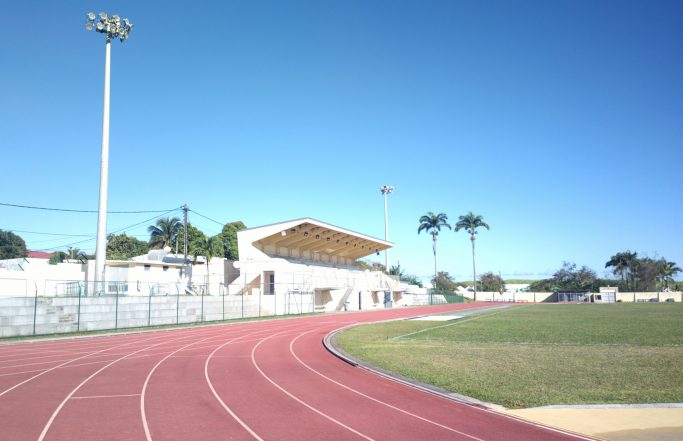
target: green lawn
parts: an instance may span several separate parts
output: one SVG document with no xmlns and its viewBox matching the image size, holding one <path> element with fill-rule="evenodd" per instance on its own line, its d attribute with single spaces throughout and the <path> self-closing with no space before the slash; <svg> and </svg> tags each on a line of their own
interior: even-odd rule
<svg viewBox="0 0 683 441">
<path fill-rule="evenodd" d="M 400 321 L 354 328 L 341 334 L 339 342 L 346 351 L 358 358 L 388 370 L 452 391 L 509 407 L 529 407 L 553 404 L 643 403 L 662 402 L 683 402 L 683 304 L 553 305 L 516 306 L 476 314 L 451 322 Z"/>
</svg>

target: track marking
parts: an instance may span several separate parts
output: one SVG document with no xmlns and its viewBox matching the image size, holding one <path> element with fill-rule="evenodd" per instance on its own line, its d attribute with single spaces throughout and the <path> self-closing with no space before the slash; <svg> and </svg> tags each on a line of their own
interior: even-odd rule
<svg viewBox="0 0 683 441">
<path fill-rule="evenodd" d="M 0 366 L 0 370 L 13 368 L 30 366 L 43 365 L 53 363 L 57 363 L 65 361 L 69 361 L 67 360 L 53 360 L 51 361 L 45 361 L 29 363 L 20 364 L 8 366 Z M 103 354 L 96 357 L 104 357 L 110 354 Z M 72 360 L 74 359 L 69 359 Z"/>
<path fill-rule="evenodd" d="M 229 343 L 225 343 L 217 347 L 210 353 L 205 362 L 204 371 L 206 381 L 211 391 L 216 399 L 225 410 L 254 438 L 260 441 L 264 441 L 258 434 L 233 412 L 231 408 L 223 401 L 217 392 L 210 379 L 208 372 L 208 367 L 210 360 L 214 357 L 215 353 L 227 345 Z"/>
<path fill-rule="evenodd" d="M 168 354 L 151 369 L 143 385 L 142 391 L 140 395 L 141 397 L 140 404 L 141 416 L 147 441 L 152 441 L 152 439 L 147 420 L 145 409 L 145 400 L 146 390 L 150 379 L 154 372 L 162 363 L 175 354 L 196 343 L 200 343 L 217 336 L 213 335 L 211 336 L 194 342 L 180 348 Z M 248 333 L 232 338 L 227 342 L 219 346 L 219 348 L 240 339 L 245 336 L 259 332 L 259 329 L 251 333 Z M 255 435 L 258 440 L 264 441 L 256 435 L 246 426 L 228 409 L 227 409 L 243 426 L 254 435 Z M 214 392 L 213 388 L 209 382 L 210 386 Z M 206 363 L 205 366 L 205 376 L 206 372 Z"/>
<path fill-rule="evenodd" d="M 390 338 L 392 340 L 398 340 L 410 336 L 437 329 L 439 329 L 471 321 L 481 318 L 485 317 L 489 317 L 499 313 L 503 311 L 497 311 L 488 314 L 484 313 L 481 315 L 477 315 L 474 317 L 463 320 L 457 320 L 452 323 L 447 324 L 433 327 L 426 328 L 421 330 Z"/>
<path fill-rule="evenodd" d="M 75 361 L 100 353 L 116 348 L 136 343 L 140 343 L 140 341 L 134 341 L 132 342 L 124 343 L 84 355 L 68 361 L 62 363 L 58 365 L 51 368 L 45 370 L 40 373 L 25 380 L 11 387 L 0 393 L 0 397 L 28 382 L 33 380 L 47 373 L 64 366 Z M 153 340 L 152 338 L 147 340 Z M 161 338 L 165 336 L 160 336 Z"/>
<path fill-rule="evenodd" d="M 316 330 L 311 330 L 303 333 L 291 340 L 289 346 L 290 352 L 297 361 L 312 372 L 333 383 L 341 387 L 366 398 L 379 404 L 383 405 L 407 415 L 411 416 L 423 421 L 472 439 L 479 441 L 484 441 L 484 440 L 469 434 L 457 430 L 439 423 L 420 416 L 370 396 L 343 384 L 317 371 L 307 364 L 297 356 L 293 349 L 294 342 L 304 335 Z M 330 332 L 335 332 L 342 328 Z"/>
<path fill-rule="evenodd" d="M 72 400 L 83 399 L 90 399 L 109 398 L 130 397 L 136 397 L 141 395 L 139 394 L 121 394 L 119 395 L 109 395 L 87 396 L 72 396 L 71 398 Z"/>
<path fill-rule="evenodd" d="M 149 349 L 150 348 L 158 346 L 179 340 L 193 337 L 194 335 L 182 336 L 175 339 L 163 341 L 137 350 L 119 358 L 109 363 L 96 371 L 84 380 L 70 392 L 53 413 L 52 415 L 44 427 L 37 441 L 43 441 L 53 422 L 64 406 L 79 389 L 97 375 L 109 367 L 122 360 L 127 358 L 132 355 Z"/>
<path fill-rule="evenodd" d="M 277 333 L 265 338 L 255 345 L 251 353 L 252 363 L 261 375 L 274 386 L 294 400 L 308 408 L 323 417 L 369 441 L 374 441 L 374 439 L 348 426 L 305 402 L 289 392 L 279 385 L 264 373 L 260 368 L 255 359 L 255 351 L 262 343 L 271 338 L 278 335 L 280 333 Z"/>
</svg>

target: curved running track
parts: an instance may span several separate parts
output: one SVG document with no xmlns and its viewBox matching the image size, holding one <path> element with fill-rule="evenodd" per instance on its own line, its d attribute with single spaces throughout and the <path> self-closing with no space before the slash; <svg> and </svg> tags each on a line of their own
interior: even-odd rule
<svg viewBox="0 0 683 441">
<path fill-rule="evenodd" d="M 243 323 L 109 336 L 0 345 L 0 439 L 16 441 L 29 440 L 262 440 L 525 440 L 585 439 L 579 436 L 532 424 L 494 412 L 459 403 L 394 382 L 343 362 L 326 351 L 322 344 L 323 338 L 332 331 L 348 325 L 460 309 L 467 305 L 456 305 L 302 317 L 294 319 Z"/>
</svg>

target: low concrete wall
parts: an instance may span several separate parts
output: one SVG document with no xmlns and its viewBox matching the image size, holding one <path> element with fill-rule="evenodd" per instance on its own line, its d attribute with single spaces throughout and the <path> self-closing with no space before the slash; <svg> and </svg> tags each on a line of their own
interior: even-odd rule
<svg viewBox="0 0 683 441">
<path fill-rule="evenodd" d="M 654 299 L 660 302 L 665 302 L 669 299 L 673 299 L 674 302 L 679 302 L 683 301 L 683 292 L 635 292 L 637 293 L 629 292 L 619 292 L 617 295 L 617 301 L 626 302 L 634 302 L 654 301 Z"/>
<path fill-rule="evenodd" d="M 263 316 L 308 313 L 313 312 L 313 299 L 311 294 L 301 294 L 296 296 L 278 296 L 280 301 L 276 301 L 275 296 L 199 296 L 103 297 L 32 297 L 0 298 L 0 337 L 35 335 L 153 326 L 183 323 L 188 323 Z"/>
<path fill-rule="evenodd" d="M 510 302 L 525 303 L 558 302 L 555 293 L 543 292 L 536 293 L 528 292 L 505 293 L 501 294 L 497 292 L 477 292 L 477 299 L 480 301 L 493 301 Z M 655 301 L 651 299 L 657 299 L 661 302 L 665 302 L 668 299 L 673 299 L 674 303 L 683 301 L 683 292 L 636 292 L 635 294 L 631 292 L 618 292 L 616 298 L 618 302 L 636 302 Z M 466 297 L 472 299 L 474 294 L 470 292 L 460 292 Z"/>
</svg>

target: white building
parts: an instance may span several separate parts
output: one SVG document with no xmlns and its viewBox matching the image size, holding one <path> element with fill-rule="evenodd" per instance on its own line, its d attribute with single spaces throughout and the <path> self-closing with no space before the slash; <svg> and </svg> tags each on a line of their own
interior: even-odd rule
<svg viewBox="0 0 683 441">
<path fill-rule="evenodd" d="M 300 293 L 314 294 L 315 310 L 322 311 L 375 308 L 393 304 L 402 305 L 414 304 L 413 298 L 406 294 L 408 287 L 382 272 L 360 269 L 356 264 L 357 260 L 392 247 L 392 243 L 310 218 L 303 218 L 238 231 L 239 261 L 226 264 L 226 282 L 229 294 L 246 295 L 272 295 L 276 304 Z"/>
<path fill-rule="evenodd" d="M 391 247 L 392 243 L 309 218 L 303 218 L 244 230 L 237 233 L 239 261 L 230 261 L 214 257 L 208 265 L 201 255 L 193 265 L 181 255 L 170 254 L 170 247 L 163 250 L 151 250 L 147 254 L 124 260 L 107 260 L 105 267 L 106 281 L 104 285 L 95 280 L 94 260 L 84 263 L 73 261 L 52 265 L 45 259 L 23 258 L 0 262 L 0 297 L 65 296 L 99 296 L 103 295 L 136 296 L 197 295 L 224 296 L 242 296 L 247 303 L 255 302 L 266 310 L 259 313 L 286 313 L 305 304 L 314 306 L 305 310 L 326 311 L 377 308 L 423 304 L 427 302 L 426 290 L 404 284 L 380 271 L 372 271 L 360 268 L 357 264 L 357 260 L 380 252 Z"/>
</svg>

